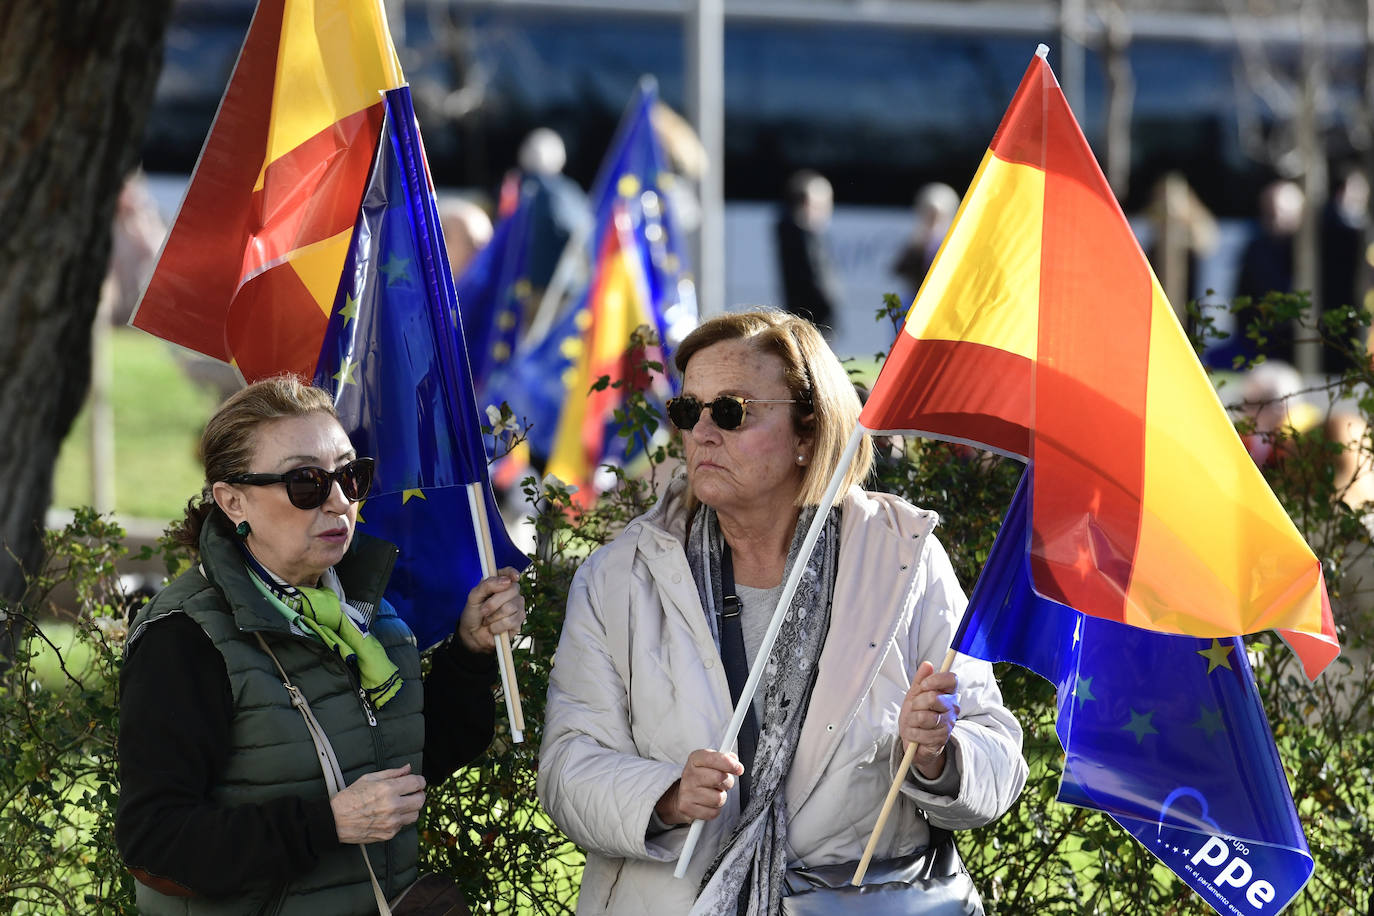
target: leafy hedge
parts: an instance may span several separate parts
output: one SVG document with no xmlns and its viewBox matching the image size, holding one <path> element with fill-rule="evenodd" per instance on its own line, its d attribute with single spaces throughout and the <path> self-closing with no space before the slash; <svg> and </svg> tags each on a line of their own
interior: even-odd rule
<svg viewBox="0 0 1374 916">
<path fill-rule="evenodd" d="M 117 788 L 114 754 L 117 714 L 115 690 L 127 607 L 114 572 L 123 534 L 109 520 L 82 511 L 65 530 L 48 534 L 49 563 L 7 618 L 19 637 L 15 656 L 0 675 L 0 886 L 0 910 L 21 913 L 134 913 L 132 881 L 119 865 L 112 827 Z M 1327 442 L 1319 431 L 1288 433 L 1284 461 L 1265 474 L 1324 565 L 1347 655 L 1314 686 L 1306 683 L 1288 650 L 1266 635 L 1250 642 L 1257 679 L 1316 863 L 1315 877 L 1289 911 L 1298 914 L 1374 914 L 1374 713 L 1374 675 L 1368 662 L 1374 587 L 1374 548 L 1364 519 L 1341 501 L 1331 464 L 1343 446 Z M 565 487 L 525 482 L 526 493 L 537 507 L 538 553 L 523 586 L 530 611 L 519 670 L 527 727 L 525 744 L 512 744 L 502 731 L 483 760 L 432 792 L 420 824 L 424 867 L 457 876 L 479 912 L 560 914 L 573 912 L 581 855 L 539 810 L 534 790 L 543 699 L 567 590 L 578 561 L 651 503 L 677 459 L 671 446 L 653 446 L 647 475 L 623 479 L 620 488 L 590 512 L 578 512 Z M 1054 732 L 1052 687 L 1018 667 L 998 666 L 1004 696 L 1024 726 L 1030 777 L 1021 801 L 997 823 L 961 837 L 960 847 L 992 913 L 1208 914 L 1212 911 L 1105 816 L 1054 802 L 1063 757 Z M 883 452 L 876 484 L 941 513 L 941 537 L 966 587 L 976 581 L 1020 472 L 1020 465 L 939 443 L 908 439 Z M 51 619 L 36 617 L 59 585 L 71 590 L 76 640 L 66 651 L 47 643 Z M 1354 403 L 1365 418 L 1374 418 L 1373 374 L 1360 366 L 1322 389 L 1330 401 Z M 1260 340 L 1264 323 L 1301 313 L 1302 298 L 1272 296 L 1255 305 L 1260 317 L 1249 332 Z M 630 427 L 649 437 L 659 421 L 638 398 L 626 413 Z M 1360 319 L 1352 312 L 1330 318 L 1327 331 L 1340 331 Z M 1367 435 L 1358 446 L 1366 460 L 1374 457 Z M 1194 316 L 1205 335 L 1208 321 Z"/>
</svg>

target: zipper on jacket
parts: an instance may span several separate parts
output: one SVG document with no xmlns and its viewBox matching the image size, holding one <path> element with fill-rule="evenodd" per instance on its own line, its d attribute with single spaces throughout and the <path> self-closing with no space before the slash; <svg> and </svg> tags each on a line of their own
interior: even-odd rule
<svg viewBox="0 0 1374 916">
<path fill-rule="evenodd" d="M 375 728 L 378 724 L 375 714 L 375 709 L 371 703 L 364 688 L 360 687 L 357 692 L 362 707 L 367 717 L 368 722 L 371 727 Z"/>
</svg>

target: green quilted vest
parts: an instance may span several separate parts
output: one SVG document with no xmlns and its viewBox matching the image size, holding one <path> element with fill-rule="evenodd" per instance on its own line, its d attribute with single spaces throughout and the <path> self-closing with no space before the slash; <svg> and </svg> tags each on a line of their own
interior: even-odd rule
<svg viewBox="0 0 1374 916">
<path fill-rule="evenodd" d="M 214 515 L 201 536 L 201 566 L 178 577 L 138 614 L 131 628 L 131 643 L 143 628 L 173 613 L 185 613 L 201 626 L 224 657 L 233 699 L 232 753 L 220 783 L 211 790 L 214 802 L 228 806 L 254 803 L 281 796 L 326 797 L 327 792 L 316 751 L 300 712 L 291 705 L 279 674 L 254 637 L 259 631 L 310 705 L 330 740 L 348 785 L 367 772 L 411 764 L 413 772 L 421 772 L 424 734 L 420 661 L 412 632 L 380 598 L 396 554 L 394 546 L 357 533 L 349 552 L 336 569 L 350 604 L 372 617 L 371 632 L 381 641 L 406 682 L 399 694 L 371 717 L 359 698 L 357 681 L 341 660 L 313 638 L 298 636 L 253 587 L 227 527 Z M 136 897 L 140 914 L 272 914 L 310 916 L 376 913 L 375 897 L 357 845 L 347 845 L 325 852 L 316 868 L 285 885 L 244 889 L 242 896 L 226 899 L 169 897 L 139 883 Z M 370 860 L 386 895 L 392 897 L 417 878 L 418 836 L 412 825 L 386 843 L 368 845 Z"/>
</svg>

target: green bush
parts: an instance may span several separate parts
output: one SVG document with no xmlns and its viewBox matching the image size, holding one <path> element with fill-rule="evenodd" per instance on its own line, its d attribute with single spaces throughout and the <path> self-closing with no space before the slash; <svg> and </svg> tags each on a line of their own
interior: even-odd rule
<svg viewBox="0 0 1374 916">
<path fill-rule="evenodd" d="M 20 913 L 133 913 L 133 888 L 114 848 L 116 684 L 124 609 L 112 565 L 121 551 L 119 529 L 91 513 L 82 511 L 66 530 L 49 534 L 49 564 L 8 618 L 22 639 L 0 682 L 0 908 Z M 1324 566 L 1346 654 L 1315 686 L 1306 683 L 1288 650 L 1268 635 L 1251 641 L 1256 676 L 1316 864 L 1316 875 L 1288 912 L 1323 916 L 1374 912 L 1374 715 L 1374 672 L 1369 664 L 1373 549 L 1365 518 L 1342 503 L 1331 464 L 1339 450 L 1316 432 L 1289 432 L 1283 461 L 1265 474 Z M 648 445 L 644 472 L 622 476 L 620 487 L 585 512 L 557 481 L 523 484 L 537 511 L 538 550 L 523 584 L 529 612 L 518 668 L 526 722 L 525 743 L 513 744 L 503 724 L 489 752 L 472 767 L 432 791 L 420 824 L 424 867 L 458 877 L 478 912 L 564 914 L 574 908 L 582 857 L 539 809 L 534 788 L 545 689 L 571 577 L 581 559 L 651 504 L 679 456 L 656 438 L 657 420 L 642 398 L 634 398 L 624 416 Z M 1054 802 L 1063 757 L 1054 731 L 1052 687 L 1024 669 L 1002 665 L 997 668 L 1004 695 L 1023 725 L 1030 777 L 1020 802 L 994 825 L 961 836 L 960 848 L 992 914 L 1208 914 L 1211 910 L 1104 815 Z M 964 584 L 970 588 L 982 566 L 1022 468 L 1018 464 L 938 442 L 906 438 L 882 452 L 877 484 L 941 513 L 941 537 Z M 52 626 L 35 618 L 52 589 L 63 583 L 73 590 L 81 671 L 44 638 Z M 1333 402 L 1354 402 L 1364 417 L 1374 417 L 1374 374 L 1362 366 L 1333 381 L 1325 390 Z M 1301 313 L 1301 298 L 1277 297 L 1261 302 L 1261 318 Z M 41 656 L 59 662 L 56 676 L 40 677 Z M 1374 460 L 1368 436 L 1358 446 L 1364 458 Z"/>
</svg>

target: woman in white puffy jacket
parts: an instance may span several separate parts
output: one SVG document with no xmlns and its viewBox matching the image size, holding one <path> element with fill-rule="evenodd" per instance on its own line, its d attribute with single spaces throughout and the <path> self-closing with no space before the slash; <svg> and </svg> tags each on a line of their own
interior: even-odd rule
<svg viewBox="0 0 1374 916">
<path fill-rule="evenodd" d="M 938 518 L 895 497 L 859 490 L 872 456 L 862 449 L 849 468 L 842 497 L 830 512 L 767 661 L 761 688 L 736 748 L 714 748 L 733 712 L 727 665 L 752 665 L 802 539 L 859 414 L 860 403 L 844 370 L 813 325 L 785 312 L 763 310 L 722 315 L 700 325 L 675 353 L 684 392 L 668 404 L 668 416 L 683 438 L 687 473 L 670 484 L 659 503 L 585 563 L 574 580 L 550 684 L 538 783 L 541 800 L 557 824 L 588 853 L 578 904 L 579 914 L 777 913 L 788 867 L 855 862 L 861 855 L 908 742 L 918 748 L 876 852 L 878 858 L 906 855 L 928 844 L 931 825 L 954 831 L 987 824 L 1014 803 L 1026 778 L 1019 725 L 1004 707 L 989 664 L 960 656 L 949 672 L 937 673 L 966 603 L 947 556 L 933 533 Z M 672 877 L 691 820 L 707 823 L 684 880 Z"/>
</svg>

